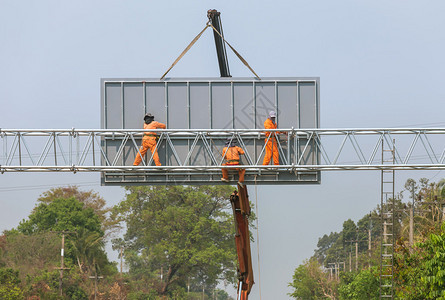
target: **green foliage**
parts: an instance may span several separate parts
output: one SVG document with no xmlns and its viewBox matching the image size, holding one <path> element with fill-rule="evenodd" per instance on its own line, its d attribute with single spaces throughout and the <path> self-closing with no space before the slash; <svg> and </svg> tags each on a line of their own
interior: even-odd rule
<svg viewBox="0 0 445 300">
<path fill-rule="evenodd" d="M 10 283 L 15 284 L 19 284 L 20 282 L 19 275 L 18 277 L 19 272 L 14 270 L 11 268 L 1 268 L 0 271 L 0 284 Z"/>
<path fill-rule="evenodd" d="M 137 291 L 128 293 L 128 300 L 155 300 L 159 299 L 157 296 L 157 292 L 153 290 L 149 292 Z"/>
<path fill-rule="evenodd" d="M 339 238 L 339 233 L 333 232 L 332 232 L 328 235 L 325 234 L 322 238 L 319 238 L 317 245 L 318 249 L 315 250 L 315 254 L 314 255 L 320 263 L 324 263 L 328 254 L 329 249 L 331 249 Z"/>
<path fill-rule="evenodd" d="M 289 295 L 297 299 L 315 299 L 316 296 L 321 298 L 321 292 L 317 288 L 317 283 L 310 275 L 310 271 L 308 267 L 310 267 L 310 261 L 306 261 L 305 263 L 298 266 L 295 271 L 293 277 L 293 281 L 288 285 L 294 288 L 294 292 Z"/>
<path fill-rule="evenodd" d="M 355 223 L 350 219 L 349 219 L 343 223 L 343 228 L 342 233 L 343 241 L 346 245 L 347 244 L 351 241 L 355 241 L 357 237 L 357 227 Z"/>
<path fill-rule="evenodd" d="M 90 206 L 94 201 L 87 202 L 85 199 L 90 199 L 91 195 L 84 195 L 76 190 L 76 192 L 71 191 L 67 194 L 73 194 L 83 199 L 85 204 L 73 197 L 67 198 L 51 198 L 51 195 L 66 194 L 61 192 L 60 194 L 57 189 L 49 193 L 45 193 L 46 197 L 40 199 L 40 203 L 34 209 L 30 215 L 28 220 L 23 220 L 16 230 L 27 235 L 34 235 L 41 234 L 45 232 L 67 232 L 66 236 L 65 251 L 66 264 L 69 266 L 77 265 L 80 271 L 84 273 L 91 273 L 97 267 L 103 271 L 102 274 L 109 275 L 116 271 L 112 264 L 108 260 L 104 248 L 103 233 L 101 219 Z M 88 202 L 90 205 L 84 205 Z"/>
<path fill-rule="evenodd" d="M 357 273 L 350 272 L 341 274 L 341 283 L 339 289 L 339 293 L 340 299 L 349 300 L 360 300 L 379 299 L 379 270 L 376 266 L 371 269 L 364 269 Z"/>
<path fill-rule="evenodd" d="M 59 270 L 53 270 L 49 271 L 43 270 L 39 273 L 32 277 L 28 277 L 28 289 L 26 294 L 40 297 L 42 299 L 59 299 Z"/>
<path fill-rule="evenodd" d="M 89 298 L 86 292 L 78 285 L 70 285 L 65 289 L 64 293 L 68 299 L 77 300 L 88 300 Z"/>
<path fill-rule="evenodd" d="M 114 240 L 116 249 L 125 244 L 125 259 L 130 268 L 130 274 L 136 278 L 145 280 L 163 296 L 185 288 L 187 280 L 201 283 L 208 287 L 214 286 L 219 279 L 224 278 L 233 281 L 236 256 L 234 240 L 232 211 L 229 209 L 230 203 L 228 199 L 233 189 L 229 187 L 202 186 L 198 187 L 164 186 L 149 187 L 127 187 L 127 198 L 114 208 L 113 215 L 115 219 L 125 223 L 127 230 L 123 240 Z M 163 282 L 160 282 L 161 268 L 163 272 Z"/>
<path fill-rule="evenodd" d="M 416 182 L 410 178 L 404 186 L 410 198 L 408 203 L 402 203 L 403 195 L 402 191 L 397 197 L 388 200 L 385 205 L 392 207 L 379 207 L 375 210 L 358 221 L 356 226 L 352 220 L 345 221 L 341 232 L 323 236 L 318 242 L 314 257 L 325 266 L 332 262 L 347 261 L 348 247 L 352 250 L 352 244 L 348 245 L 348 240 L 358 241 L 359 272 L 341 272 L 341 280 L 338 289 L 339 299 L 377 299 L 379 295 L 379 280 L 380 270 L 376 267 L 379 263 L 381 236 L 383 227 L 380 219 L 381 211 L 394 208 L 394 214 L 395 220 L 393 230 L 396 240 L 396 246 L 394 250 L 394 296 L 398 299 L 410 299 L 414 300 L 433 299 L 445 299 L 445 228 L 441 204 L 445 199 L 445 179 L 435 183 L 430 183 L 428 179 L 423 178 Z M 319 276 L 314 276 L 324 269 L 315 266 L 309 261 L 297 268 L 294 275 L 293 286 L 297 288 L 292 296 L 302 299 L 316 299 L 321 296 L 319 286 L 323 286 Z M 408 244 L 409 224 L 409 213 L 413 208 L 417 211 L 414 220 L 414 242 L 419 241 L 412 247 Z M 371 229 L 371 254 L 367 250 L 369 229 Z M 374 267 L 368 270 L 368 263 L 372 263 Z M 412 192 L 415 200 L 413 205 Z"/>
<path fill-rule="evenodd" d="M 86 287 L 84 280 L 85 278 L 79 275 L 79 273 L 75 270 L 65 270 L 62 289 L 63 289 L 63 295 L 61 298 L 59 287 L 60 274 L 58 270 L 52 270 L 48 271 L 42 270 L 40 273 L 28 278 L 28 290 L 25 292 L 26 296 L 37 296 L 43 299 L 66 299 L 89 300 L 88 295 L 85 291 Z"/>
<path fill-rule="evenodd" d="M 394 279 L 396 296 L 401 299 L 413 300 L 418 299 L 425 299 L 426 289 L 425 285 L 421 281 L 424 252 L 418 245 L 411 249 L 407 244 L 400 240 L 395 250 L 394 263 Z"/>
<path fill-rule="evenodd" d="M 335 299 L 337 292 L 337 281 L 329 279 L 328 274 L 322 271 L 321 266 L 313 257 L 312 259 L 306 261 L 301 265 L 297 267 L 294 273 L 292 282 L 288 285 L 294 289 L 294 291 L 288 295 L 296 299 L 327 299 L 325 298 Z"/>
<path fill-rule="evenodd" d="M 355 256 L 355 241 L 358 240 L 359 265 L 368 266 L 369 261 L 368 252 L 369 230 L 371 227 L 371 235 L 372 247 L 379 243 L 378 242 L 379 236 L 381 232 L 381 221 L 376 210 L 365 216 L 357 222 L 357 225 L 350 219 L 344 222 L 342 231 L 338 233 L 332 231 L 329 235 L 325 235 L 318 240 L 317 247 L 315 251 L 314 256 L 323 266 L 328 267 L 330 263 L 345 262 L 349 265 L 349 255 Z"/>
<path fill-rule="evenodd" d="M 23 220 L 19 225 L 17 229 L 24 234 L 31 234 L 44 231 L 70 231 L 75 232 L 79 229 L 82 228 L 92 232 L 96 232 L 103 235 L 100 219 L 94 212 L 93 208 L 84 208 L 84 205 L 73 197 L 69 198 L 57 198 L 48 203 L 41 203 L 34 208 L 28 220 Z"/>
<path fill-rule="evenodd" d="M 233 298 L 230 298 L 227 292 L 223 290 L 218 289 L 215 291 L 215 295 L 216 299 L 221 300 L 228 300 Z"/>
<path fill-rule="evenodd" d="M 113 276 L 116 272 L 115 264 L 108 261 L 104 248 L 104 230 L 111 228 L 103 225 L 107 222 L 105 203 L 103 199 L 93 192 L 81 192 L 75 187 L 51 189 L 43 195 L 27 219 L 22 221 L 17 228 L 6 232 L 0 239 L 0 266 L 11 266 L 19 271 L 21 281 L 18 285 L 24 297 L 37 296 L 43 299 L 87 299 L 95 283 L 88 277 L 95 274 L 102 275 L 106 278 L 100 281 L 98 287 L 107 293 L 114 293 L 120 297 L 126 296 L 126 290 L 114 285 Z M 61 231 L 65 233 L 64 265 L 69 269 L 64 269 L 63 288 L 63 297 L 59 295 L 59 283 L 60 273 L 56 268 L 60 266 Z M 109 288 L 106 284 L 111 284 L 114 290 Z M 4 284 L 1 289 L 5 289 Z"/>
<path fill-rule="evenodd" d="M 379 239 L 381 232 L 381 219 L 374 210 L 373 212 L 367 214 L 361 219 L 357 223 L 357 238 L 359 242 L 358 247 L 359 252 L 367 252 L 368 248 L 369 230 L 371 230 L 371 241 L 375 241 Z"/>
<path fill-rule="evenodd" d="M 10 268 L 0 268 L 0 299 L 11 300 L 22 299 L 24 298 L 23 293 L 19 286 L 20 282 L 19 276 L 19 272 Z"/>
<path fill-rule="evenodd" d="M 0 262 L 5 265 L 18 270 L 22 277 L 27 276 L 33 276 L 45 269 L 52 269 L 60 260 L 60 238 L 57 234 L 48 232 L 37 233 L 32 235 L 27 235 L 20 233 L 16 230 L 13 230 L 5 232 L 4 241 L 3 252 L 0 258 Z"/>
<path fill-rule="evenodd" d="M 415 226 L 414 237 L 414 241 L 418 241 L 412 248 L 408 245 L 407 240 L 408 230 L 403 231 L 401 237 L 398 241 L 395 253 L 395 284 L 397 297 L 404 299 L 445 299 L 445 278 L 443 271 L 445 268 L 445 230 L 443 223 L 441 210 L 438 209 L 439 205 L 431 205 L 437 200 L 443 201 L 443 179 L 438 183 L 431 183 L 426 179 L 422 178 L 418 185 L 414 180 L 410 179 L 406 182 L 405 187 L 408 191 L 411 199 L 409 204 L 408 209 L 412 210 L 412 191 L 417 192 L 414 203 L 417 214 L 414 219 Z M 403 228 L 407 228 L 409 219 L 405 218 Z M 422 203 L 420 200 L 427 202 L 427 204 Z"/>
<path fill-rule="evenodd" d="M 76 258 L 77 264 L 81 272 L 92 274 L 96 272 L 97 266 L 100 270 L 102 275 L 110 275 L 116 272 L 116 270 L 114 266 L 108 262 L 108 259 L 104 251 L 105 245 L 103 238 L 98 232 L 91 232 L 80 227 L 70 239 L 71 249 Z"/>
<path fill-rule="evenodd" d="M 113 230 L 116 227 L 114 222 L 107 218 L 107 214 L 110 212 L 111 208 L 106 208 L 106 201 L 97 193 L 91 190 L 89 191 L 80 191 L 77 186 L 69 186 L 65 187 L 53 188 L 48 191 L 44 192 L 38 200 L 41 204 L 42 203 L 48 204 L 54 201 L 54 199 L 64 198 L 65 199 L 74 198 L 83 204 L 84 209 L 91 208 L 98 217 L 101 223 L 103 231 L 105 232 Z"/>
<path fill-rule="evenodd" d="M 427 295 L 427 299 L 445 299 L 445 224 L 444 224 L 441 231 L 437 234 L 431 234 L 427 240 L 423 243 L 418 245 L 425 250 L 425 255 L 423 262 L 422 282 L 426 285 L 428 294 Z"/>
</svg>

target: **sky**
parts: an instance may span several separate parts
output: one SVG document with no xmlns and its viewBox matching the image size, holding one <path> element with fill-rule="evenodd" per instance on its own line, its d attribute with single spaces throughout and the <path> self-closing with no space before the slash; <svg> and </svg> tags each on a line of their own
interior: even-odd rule
<svg viewBox="0 0 445 300">
<path fill-rule="evenodd" d="M 445 80 L 445 2 L 437 0 L 425 1 L 398 0 L 354 1 L 248 0 L 240 1 L 182 0 L 158 1 L 90 0 L 66 1 L 54 0 L 30 1 L 0 0 L 0 129 L 100 129 L 100 78 L 159 78 L 188 44 L 205 27 L 207 9 L 220 10 L 225 37 L 241 54 L 260 77 L 320 77 L 321 128 L 444 127 Z M 380 203 L 380 173 L 376 171 L 323 172 L 321 185 L 249 186 L 250 200 L 258 205 L 258 232 L 254 231 L 255 241 L 252 246 L 255 283 L 250 299 L 289 299 L 289 283 L 296 267 L 312 255 L 319 238 L 333 231 L 340 231 L 346 219 L 357 221 Z M 40 194 L 52 187 L 77 185 L 83 190 L 94 190 L 106 199 L 109 206 L 115 205 L 125 197 L 122 187 L 102 187 L 99 174 L 0 173 L 0 231 L 11 229 L 30 214 Z M 219 72 L 212 33 L 209 29 L 170 73 L 170 77 L 219 77 Z M 437 181 L 445 177 L 444 171 L 401 171 L 396 173 L 396 191 L 400 191 L 408 178 L 418 179 L 422 177 Z M 233 77 L 252 77 L 250 71 L 228 50 L 230 70 Z M 110 250 L 110 257 L 115 259 L 118 255 Z M 235 291 L 227 289 L 233 297 Z"/>
</svg>

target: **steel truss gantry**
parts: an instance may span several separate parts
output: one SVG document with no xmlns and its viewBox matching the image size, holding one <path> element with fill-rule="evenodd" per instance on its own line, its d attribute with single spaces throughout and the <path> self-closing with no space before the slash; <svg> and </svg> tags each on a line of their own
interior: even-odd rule
<svg viewBox="0 0 445 300">
<path fill-rule="evenodd" d="M 290 129 L 271 130 L 279 139 L 280 166 L 265 166 L 261 165 L 265 150 L 264 143 L 265 137 L 264 132 L 254 129 L 227 129 L 223 130 L 209 129 L 178 129 L 155 130 L 159 135 L 158 145 L 165 144 L 170 150 L 176 162 L 172 165 L 153 166 L 151 157 L 140 166 L 124 165 L 121 158 L 125 147 L 130 147 L 137 153 L 144 130 L 53 129 L 0 129 L 0 138 L 3 153 L 0 157 L 0 172 L 44 172 L 48 171 L 73 172 L 86 172 L 129 171 L 133 172 L 160 171 L 176 172 L 191 171 L 211 171 L 220 170 L 223 162 L 221 153 L 222 149 L 215 149 L 216 141 L 223 142 L 228 138 L 237 140 L 239 146 L 245 150 L 246 154 L 242 164 L 247 170 L 259 172 L 263 170 L 277 170 L 281 172 L 317 171 L 338 170 L 445 170 L 445 129 L 385 128 L 375 129 Z M 382 144 L 392 145 L 395 138 L 397 146 L 394 150 L 394 164 L 381 164 L 377 155 Z M 191 159 L 198 141 L 202 146 L 210 163 L 203 165 L 195 162 Z M 178 154 L 174 141 L 180 139 L 185 139 L 189 141 L 188 151 L 185 157 Z M 111 154 L 104 147 L 104 140 L 118 141 L 118 150 Z M 256 142 L 259 150 L 248 148 L 252 141 Z M 310 151 L 316 159 L 307 160 Z M 225 166 L 230 169 L 235 167 Z"/>
</svg>

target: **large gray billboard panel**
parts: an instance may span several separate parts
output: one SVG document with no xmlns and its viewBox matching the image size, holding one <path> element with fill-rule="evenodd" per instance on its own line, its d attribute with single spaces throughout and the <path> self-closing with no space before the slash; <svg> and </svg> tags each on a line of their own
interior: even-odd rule
<svg viewBox="0 0 445 300">
<path fill-rule="evenodd" d="M 178 78 L 161 80 L 157 79 L 101 79 L 101 128 L 106 129 L 141 129 L 143 125 L 143 118 L 146 113 L 154 114 L 156 121 L 166 124 L 167 129 L 207 129 L 216 130 L 262 129 L 270 111 L 276 111 L 279 128 L 319 128 L 320 120 L 320 87 L 319 78 L 315 77 L 301 78 L 263 78 L 259 80 L 252 78 Z M 208 184 L 217 182 L 220 174 L 191 172 L 185 175 L 190 180 L 183 180 L 171 171 L 158 176 L 156 172 L 136 173 L 131 176 L 127 173 L 116 174 L 111 172 L 104 173 L 102 177 L 104 184 L 160 184 L 187 182 L 197 184 L 202 181 Z M 211 154 L 199 150 L 205 147 L 205 141 L 199 141 L 193 146 L 193 139 L 173 138 L 168 142 L 174 144 L 174 152 L 167 142 L 160 141 L 159 152 L 162 165 L 179 165 L 178 160 L 187 160 L 188 165 L 200 165 L 211 164 Z M 283 145 L 284 149 L 282 153 L 287 153 L 287 164 L 318 162 L 319 154 L 314 145 L 304 144 L 305 137 L 296 137 L 290 136 Z M 266 171 L 260 176 L 255 176 L 255 180 L 260 183 L 320 183 L 320 172 L 311 172 L 304 174 L 292 174 L 272 172 L 270 177 Z M 130 143 L 122 152 L 118 150 L 119 141 L 103 140 L 104 151 L 121 155 L 116 159 L 120 164 L 131 166 L 137 151 Z M 264 136 L 245 140 L 245 147 L 251 154 L 253 162 L 261 162 L 262 148 L 264 144 Z M 297 162 L 296 158 L 304 146 L 304 159 Z M 214 145 L 221 148 L 225 145 L 223 140 L 217 140 Z M 246 182 L 253 179 L 254 172 L 247 172 Z M 190 156 L 191 148 L 196 146 L 198 150 Z M 197 180 L 191 180 L 194 174 Z"/>
</svg>

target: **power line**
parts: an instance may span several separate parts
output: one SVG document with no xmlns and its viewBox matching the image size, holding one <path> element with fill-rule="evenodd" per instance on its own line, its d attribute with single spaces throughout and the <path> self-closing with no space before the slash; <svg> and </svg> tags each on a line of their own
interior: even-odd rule
<svg viewBox="0 0 445 300">
<path fill-rule="evenodd" d="M 82 182 L 78 183 L 70 183 L 62 184 L 44 185 L 24 186 L 20 186 L 10 187 L 0 188 L 0 192 L 22 191 L 27 190 L 36 190 L 44 188 L 50 188 L 68 186 L 100 186 L 100 183 L 96 182 Z"/>
<path fill-rule="evenodd" d="M 434 123 L 421 123 L 415 124 L 401 125 L 393 126 L 396 127 L 408 127 L 425 126 L 431 127 L 436 126 L 444 126 L 445 124 L 445 122 L 436 122 Z"/>
</svg>

